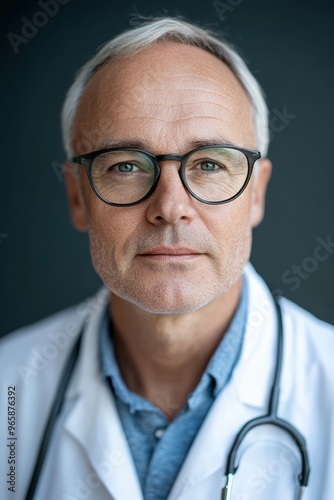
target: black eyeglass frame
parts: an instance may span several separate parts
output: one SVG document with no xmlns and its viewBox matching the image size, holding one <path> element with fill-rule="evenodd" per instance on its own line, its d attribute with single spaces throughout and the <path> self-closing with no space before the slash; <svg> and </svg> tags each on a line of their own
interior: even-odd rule
<svg viewBox="0 0 334 500">
<path fill-rule="evenodd" d="M 77 156 L 72 158 L 72 162 L 83 165 L 85 169 L 91 186 L 95 194 L 104 202 L 109 205 L 121 207 L 137 205 L 149 198 L 156 188 L 160 177 L 160 170 L 159 163 L 165 161 L 178 161 L 182 164 L 179 169 L 179 175 L 182 183 L 187 192 L 197 200 L 205 204 L 212 205 L 218 205 L 230 202 L 240 196 L 247 186 L 251 177 L 254 165 L 257 160 L 261 158 L 261 154 L 259 151 L 230 145 L 220 144 L 212 145 L 198 147 L 182 155 L 178 154 L 165 154 L 156 156 L 147 151 L 135 148 L 124 147 L 110 148 L 100 150 Z M 239 151 L 244 154 L 247 159 L 248 166 L 248 170 L 246 178 L 240 190 L 234 195 L 226 200 L 220 201 L 208 201 L 202 199 L 191 190 L 187 183 L 185 173 L 186 162 L 191 155 L 198 151 L 206 149 L 216 149 L 218 148 L 233 149 Z M 103 197 L 101 193 L 97 190 L 92 177 L 92 169 L 94 161 L 99 155 L 114 151 L 130 151 L 143 154 L 150 159 L 154 167 L 154 177 L 152 186 L 148 192 L 140 199 L 134 202 L 121 204 L 112 202 Z"/>
</svg>

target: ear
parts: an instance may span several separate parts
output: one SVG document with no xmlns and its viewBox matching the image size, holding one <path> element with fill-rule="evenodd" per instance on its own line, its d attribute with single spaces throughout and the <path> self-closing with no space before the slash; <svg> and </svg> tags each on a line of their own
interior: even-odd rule
<svg viewBox="0 0 334 500">
<path fill-rule="evenodd" d="M 88 230 L 88 220 L 87 209 L 84 202 L 82 191 L 80 183 L 80 174 L 75 172 L 74 165 L 70 163 L 64 163 L 64 175 L 67 194 L 69 209 L 70 209 L 71 219 L 74 226 L 77 230 L 84 232 Z"/>
<path fill-rule="evenodd" d="M 258 162 L 257 172 L 253 172 L 254 177 L 252 189 L 251 214 L 251 227 L 253 228 L 260 224 L 263 219 L 264 215 L 265 207 L 265 198 L 267 187 L 269 181 L 271 176 L 272 166 L 270 161 L 267 157 Z"/>
</svg>

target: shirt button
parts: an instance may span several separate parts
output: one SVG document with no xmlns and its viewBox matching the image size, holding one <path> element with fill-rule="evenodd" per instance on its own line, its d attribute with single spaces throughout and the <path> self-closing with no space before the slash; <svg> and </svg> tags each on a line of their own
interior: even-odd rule
<svg viewBox="0 0 334 500">
<path fill-rule="evenodd" d="M 157 440 L 158 439 L 159 439 L 164 435 L 165 431 L 164 429 L 160 428 L 161 429 L 157 429 L 154 434 Z"/>
</svg>

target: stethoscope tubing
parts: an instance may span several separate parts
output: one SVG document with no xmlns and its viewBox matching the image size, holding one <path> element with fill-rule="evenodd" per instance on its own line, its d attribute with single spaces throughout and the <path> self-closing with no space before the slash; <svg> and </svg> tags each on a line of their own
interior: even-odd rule
<svg viewBox="0 0 334 500">
<path fill-rule="evenodd" d="M 52 406 L 42 439 L 34 469 L 26 495 L 24 500 L 33 500 L 38 483 L 40 475 L 51 438 L 55 423 L 62 410 L 65 394 L 75 366 L 79 353 L 83 330 L 84 330 L 84 326 L 82 326 L 81 330 L 75 342 L 64 368 L 56 394 L 56 396 Z"/>
</svg>

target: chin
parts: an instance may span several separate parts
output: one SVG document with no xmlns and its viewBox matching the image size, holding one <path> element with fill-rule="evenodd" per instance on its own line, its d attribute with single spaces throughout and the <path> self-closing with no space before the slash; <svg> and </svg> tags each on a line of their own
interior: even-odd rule
<svg viewBox="0 0 334 500">
<path fill-rule="evenodd" d="M 135 301 L 131 302 L 138 307 L 146 312 L 153 314 L 162 315 L 177 315 L 190 313 L 195 311 L 206 305 L 210 301 L 198 303 L 191 302 L 191 303 L 176 304 L 154 303 L 146 303 Z"/>
<path fill-rule="evenodd" d="M 133 288 L 129 294 L 124 289 L 123 293 L 112 289 L 112 293 L 123 300 L 132 304 L 144 311 L 152 314 L 171 315 L 187 314 L 198 310 L 205 306 L 227 291 L 229 287 L 220 286 L 210 290 L 206 287 L 185 287 L 186 289 L 175 287 L 160 286 L 159 289 L 154 289 L 149 291 L 146 289 L 137 289 L 135 294 Z"/>
</svg>

